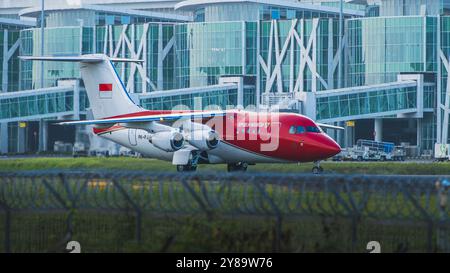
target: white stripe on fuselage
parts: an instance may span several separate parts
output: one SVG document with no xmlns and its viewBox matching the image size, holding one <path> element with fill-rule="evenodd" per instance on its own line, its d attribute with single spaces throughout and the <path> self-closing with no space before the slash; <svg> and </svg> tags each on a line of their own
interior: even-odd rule
<svg viewBox="0 0 450 273">
<path fill-rule="evenodd" d="M 157 148 L 148 141 L 149 137 L 151 134 L 144 130 L 138 129 L 129 129 L 125 128 L 109 132 L 97 134 L 100 136 L 144 155 L 149 157 L 167 161 L 172 161 L 174 152 L 167 152 Z M 226 142 L 220 141 L 218 146 L 214 149 L 207 151 L 211 164 L 244 162 L 249 163 L 271 163 L 290 162 L 288 161 L 263 155 L 250 151 L 245 150 L 241 148 Z M 135 130 L 135 139 L 130 141 L 130 136 L 134 136 L 134 134 L 130 134 L 130 130 Z"/>
</svg>

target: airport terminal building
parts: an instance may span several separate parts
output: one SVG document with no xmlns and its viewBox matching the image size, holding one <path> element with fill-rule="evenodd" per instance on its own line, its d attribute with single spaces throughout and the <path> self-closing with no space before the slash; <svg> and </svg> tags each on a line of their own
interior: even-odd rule
<svg viewBox="0 0 450 273">
<path fill-rule="evenodd" d="M 277 109 L 301 113 L 321 122 L 346 127 L 344 132 L 329 132 L 343 147 L 354 145 L 357 139 L 371 139 L 410 144 L 415 147 L 417 155 L 432 155 L 435 143 L 449 143 L 450 85 L 450 0 L 366 0 L 344 1 L 341 26 L 339 1 L 283 0 L 89 0 L 45 1 L 43 22 L 41 18 L 41 0 L 5 0 L 0 5 L 0 154 L 52 151 L 55 141 L 73 142 L 82 141 L 94 146 L 106 145 L 91 136 L 88 129 L 54 126 L 54 120 L 90 118 L 89 106 L 76 63 L 22 62 L 16 56 L 23 55 L 73 56 L 82 54 L 103 53 L 113 57 L 137 58 L 145 61 L 141 64 L 117 64 L 116 68 L 133 100 L 147 109 L 169 109 L 182 104 L 194 109 L 215 105 L 224 109 L 231 106 L 251 107 L 257 110 Z"/>
</svg>

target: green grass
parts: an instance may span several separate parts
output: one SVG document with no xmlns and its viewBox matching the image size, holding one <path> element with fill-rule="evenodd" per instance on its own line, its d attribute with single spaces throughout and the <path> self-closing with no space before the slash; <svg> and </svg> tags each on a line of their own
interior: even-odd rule
<svg viewBox="0 0 450 273">
<path fill-rule="evenodd" d="M 153 159 L 120 157 L 114 158 L 95 158 L 91 157 L 87 158 L 49 158 L 44 157 L 40 158 L 24 158 L 0 160 L 0 171 L 46 170 L 55 169 L 95 169 L 143 171 L 175 171 L 175 167 L 171 163 Z M 411 175 L 445 175 L 450 174 L 450 163 L 433 163 L 393 162 L 323 162 L 322 165 L 327 173 L 356 174 L 388 174 Z M 301 173 L 310 173 L 313 163 L 299 164 L 293 164 L 258 164 L 254 166 L 249 166 L 249 171 L 262 172 Z M 198 171 L 226 171 L 226 164 L 220 164 L 218 165 L 200 165 Z"/>
</svg>

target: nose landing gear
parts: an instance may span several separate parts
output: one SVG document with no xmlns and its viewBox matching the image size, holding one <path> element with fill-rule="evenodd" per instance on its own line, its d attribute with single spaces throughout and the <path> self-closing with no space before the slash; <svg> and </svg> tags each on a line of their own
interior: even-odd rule
<svg viewBox="0 0 450 273">
<path fill-rule="evenodd" d="M 235 171 L 245 172 L 247 170 L 248 164 L 244 162 L 238 162 L 240 163 L 228 164 L 227 168 L 228 172 L 237 172 Z"/>
<path fill-rule="evenodd" d="M 320 165 L 320 161 L 318 161 L 314 162 L 315 166 L 312 169 L 312 173 L 315 174 L 319 174 L 323 173 L 323 169 Z"/>
</svg>

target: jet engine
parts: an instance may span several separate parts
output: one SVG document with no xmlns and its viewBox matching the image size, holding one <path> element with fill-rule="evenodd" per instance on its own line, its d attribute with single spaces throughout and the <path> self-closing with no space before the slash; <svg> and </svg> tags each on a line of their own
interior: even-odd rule
<svg viewBox="0 0 450 273">
<path fill-rule="evenodd" d="M 191 145 L 203 151 L 215 149 L 218 146 L 219 142 L 219 135 L 213 130 L 196 130 L 195 131 L 191 131 L 188 135 L 187 140 Z"/>
<path fill-rule="evenodd" d="M 183 135 L 179 132 L 175 131 L 162 131 L 164 132 L 159 132 L 152 135 L 149 141 L 156 147 L 167 152 L 173 152 L 181 149 L 184 145 L 184 139 Z"/>
</svg>

